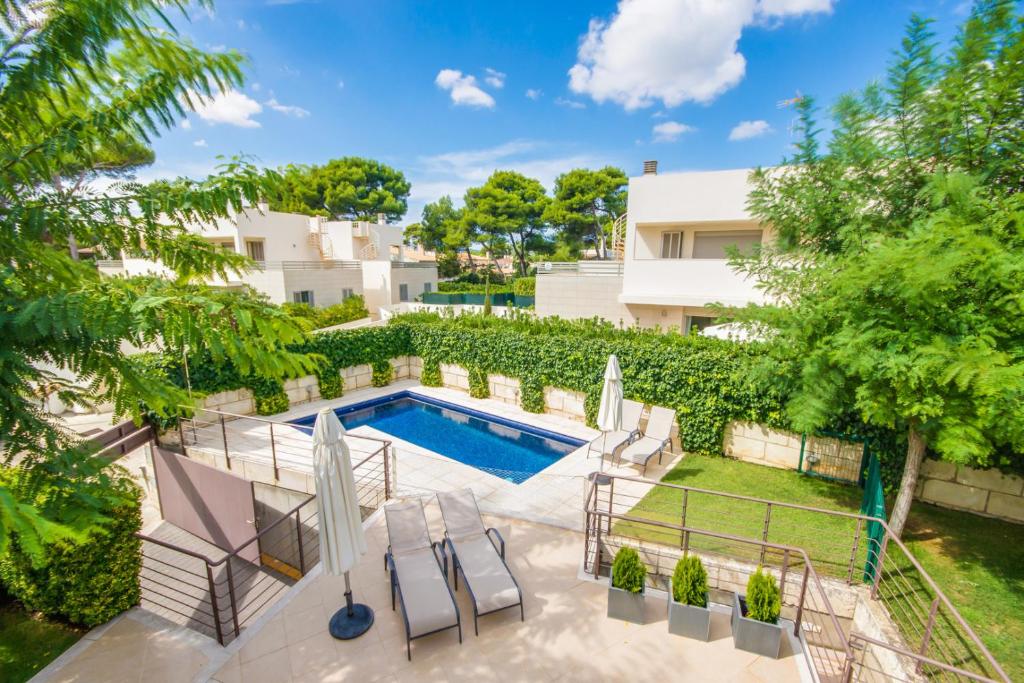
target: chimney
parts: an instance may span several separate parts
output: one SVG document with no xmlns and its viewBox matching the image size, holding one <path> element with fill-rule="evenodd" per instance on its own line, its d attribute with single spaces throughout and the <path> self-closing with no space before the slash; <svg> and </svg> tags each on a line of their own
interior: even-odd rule
<svg viewBox="0 0 1024 683">
<path fill-rule="evenodd" d="M 657 160 L 646 160 L 643 164 L 643 175 L 657 175 L 657 168 L 658 164 Z"/>
<path fill-rule="evenodd" d="M 385 214 L 383 213 L 378 213 L 377 216 L 377 222 L 379 225 L 383 225 L 387 223 L 387 219 Z"/>
</svg>

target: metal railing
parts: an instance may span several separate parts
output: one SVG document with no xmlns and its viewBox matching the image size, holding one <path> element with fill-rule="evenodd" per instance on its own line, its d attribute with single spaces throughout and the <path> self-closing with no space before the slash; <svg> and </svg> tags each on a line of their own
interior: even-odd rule
<svg viewBox="0 0 1024 683">
<path fill-rule="evenodd" d="M 255 416 L 242 415 L 211 409 L 194 409 L 191 418 L 181 418 L 173 435 L 177 435 L 177 446 L 181 453 L 204 454 L 215 465 L 231 471 L 241 470 L 248 479 L 273 484 L 295 487 L 295 477 L 311 474 L 311 426 L 302 426 Z M 391 496 L 395 461 L 391 441 L 362 435 L 346 434 L 346 442 L 350 447 L 360 504 L 364 510 L 375 510 Z"/>
<path fill-rule="evenodd" d="M 319 562 L 318 516 L 315 496 L 311 496 L 230 552 L 216 559 L 168 540 L 141 533 L 143 562 L 140 578 L 144 606 L 157 613 L 168 613 L 191 628 L 216 638 L 223 646 L 238 636 L 243 628 L 268 609 L 278 597 Z M 254 564 L 240 555 L 256 543 L 260 562 Z"/>
<path fill-rule="evenodd" d="M 578 262 L 546 262 L 538 264 L 536 271 L 538 276 L 555 275 L 600 276 L 621 276 L 623 272 L 623 261 L 580 261 Z"/>
<path fill-rule="evenodd" d="M 705 558 L 712 584 L 725 591 L 744 591 L 747 576 L 760 564 L 779 577 L 784 605 L 798 626 L 814 669 L 822 676 L 846 675 L 839 680 L 872 680 L 872 668 L 902 666 L 912 676 L 937 680 L 1010 681 L 984 644 L 901 541 L 893 535 L 883 520 L 860 515 L 610 474 L 605 485 L 589 487 L 586 502 L 584 569 L 597 575 L 606 570 L 616 549 L 623 545 L 637 546 L 652 571 L 652 580 L 667 586 L 676 558 L 690 552 Z M 883 608 L 890 638 L 874 640 L 853 630 L 850 615 L 836 620 L 829 598 L 830 593 Z M 802 562 L 805 579 L 793 582 Z"/>
<path fill-rule="evenodd" d="M 318 261 L 261 261 L 255 262 L 250 266 L 254 270 L 316 270 L 339 269 L 361 269 L 361 262 L 353 260 L 325 260 Z"/>
</svg>

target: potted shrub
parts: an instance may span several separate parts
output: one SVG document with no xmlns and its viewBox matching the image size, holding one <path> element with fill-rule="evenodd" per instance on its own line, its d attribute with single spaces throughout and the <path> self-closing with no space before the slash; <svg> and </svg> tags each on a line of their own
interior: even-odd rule
<svg viewBox="0 0 1024 683">
<path fill-rule="evenodd" d="M 783 629 L 777 622 L 781 611 L 781 596 L 779 587 L 774 576 L 766 572 L 759 566 L 749 579 L 745 596 L 735 594 L 731 621 L 734 643 L 737 648 L 767 657 L 779 658 Z"/>
<path fill-rule="evenodd" d="M 617 553 L 613 562 L 609 584 L 607 616 L 639 624 L 645 623 L 645 590 L 647 570 L 635 549 L 623 546 Z"/>
<path fill-rule="evenodd" d="M 668 607 L 668 625 L 670 633 L 708 642 L 710 634 L 711 612 L 708 606 L 708 580 L 707 573 L 699 557 L 691 555 L 680 558 L 676 565 L 671 582 L 671 596 Z"/>
</svg>

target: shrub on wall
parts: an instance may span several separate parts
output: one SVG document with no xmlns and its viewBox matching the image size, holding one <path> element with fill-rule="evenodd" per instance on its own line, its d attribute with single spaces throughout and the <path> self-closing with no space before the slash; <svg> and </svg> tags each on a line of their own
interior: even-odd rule
<svg viewBox="0 0 1024 683">
<path fill-rule="evenodd" d="M 536 281 L 535 277 L 519 277 L 513 283 L 513 291 L 516 296 L 535 296 L 535 285 Z"/>
<path fill-rule="evenodd" d="M 439 363 L 436 358 L 425 356 L 422 360 L 422 367 L 420 381 L 423 386 L 434 387 L 441 387 L 443 382 Z"/>
<path fill-rule="evenodd" d="M 64 540 L 45 544 L 43 561 L 34 565 L 22 550 L 14 533 L 7 553 L 0 558 L 0 580 L 8 593 L 24 604 L 27 609 L 89 627 L 100 625 L 140 602 L 141 542 L 135 534 L 141 529 L 140 492 L 126 476 L 120 476 L 110 490 L 111 496 L 102 509 L 109 521 L 89 531 L 81 541 L 75 542 Z M 50 495 L 45 487 L 38 495 L 42 498 Z M 9 470 L 7 476 L 18 476 Z"/>
<path fill-rule="evenodd" d="M 469 393 L 472 397 L 480 399 L 490 398 L 488 378 L 487 372 L 478 366 L 469 367 L 468 374 Z"/>
<path fill-rule="evenodd" d="M 543 389 L 543 381 L 536 376 L 520 379 L 520 400 L 522 408 L 527 412 L 538 413 L 543 413 L 545 409 L 545 405 Z"/>
<path fill-rule="evenodd" d="M 281 382 L 261 378 L 250 383 L 250 387 L 253 392 L 256 411 L 257 415 L 272 415 L 286 411 L 290 406 L 290 402 Z"/>
<path fill-rule="evenodd" d="M 337 369 L 329 368 L 319 370 L 317 374 L 318 387 L 321 399 L 327 400 L 337 398 L 342 396 L 344 392 L 344 381 Z"/>
<path fill-rule="evenodd" d="M 371 382 L 373 387 L 384 387 L 391 383 L 394 373 L 394 369 L 389 360 L 384 361 L 377 361 L 372 364 L 372 378 Z"/>
</svg>

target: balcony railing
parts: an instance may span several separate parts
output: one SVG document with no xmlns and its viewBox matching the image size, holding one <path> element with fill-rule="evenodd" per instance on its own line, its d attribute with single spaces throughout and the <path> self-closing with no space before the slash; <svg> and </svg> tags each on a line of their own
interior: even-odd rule
<svg viewBox="0 0 1024 683">
<path fill-rule="evenodd" d="M 623 275 L 623 263 L 619 261 L 580 261 L 576 262 L 545 262 L 538 264 L 536 272 L 538 276 L 557 275 L 580 276 L 606 276 L 615 277 Z"/>
</svg>

